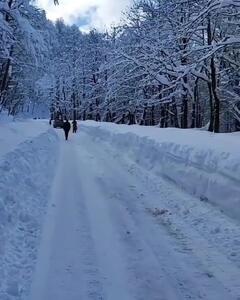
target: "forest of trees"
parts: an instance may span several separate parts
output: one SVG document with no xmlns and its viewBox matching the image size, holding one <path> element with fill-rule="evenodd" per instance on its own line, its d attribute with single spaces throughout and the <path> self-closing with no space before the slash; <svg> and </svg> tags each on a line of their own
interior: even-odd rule
<svg viewBox="0 0 240 300">
<path fill-rule="evenodd" d="M 0 112 L 5 111 L 12 115 L 18 114 L 48 117 L 52 113 L 59 111 L 70 118 L 87 119 L 129 124 L 152 125 L 163 127 L 196 128 L 204 128 L 213 132 L 230 132 L 240 130 L 240 0 L 144 0 L 136 1 L 124 16 L 125 23 L 104 33 L 93 30 L 88 33 L 82 33 L 77 26 L 68 26 L 60 19 L 54 24 L 46 18 L 45 12 L 33 6 L 29 0 L 0 0 Z"/>
</svg>

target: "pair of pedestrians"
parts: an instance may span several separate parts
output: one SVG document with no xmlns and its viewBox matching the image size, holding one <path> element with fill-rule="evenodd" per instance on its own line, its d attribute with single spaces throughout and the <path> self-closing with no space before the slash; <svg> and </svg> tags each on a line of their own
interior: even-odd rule
<svg viewBox="0 0 240 300">
<path fill-rule="evenodd" d="M 69 130 L 70 132 L 71 126 L 70 122 L 66 119 L 63 124 L 63 128 L 65 135 L 65 139 L 68 140 Z M 74 121 L 73 119 L 72 124 L 73 133 L 77 133 L 77 129 L 78 129 L 77 125 L 77 121 L 75 119 Z"/>
</svg>

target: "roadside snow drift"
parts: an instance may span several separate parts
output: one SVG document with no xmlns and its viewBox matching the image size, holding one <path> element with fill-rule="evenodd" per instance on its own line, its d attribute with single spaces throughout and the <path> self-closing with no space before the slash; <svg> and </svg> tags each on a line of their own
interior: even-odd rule
<svg viewBox="0 0 240 300">
<path fill-rule="evenodd" d="M 21 144 L 13 151 L 8 153 L 0 161 L 0 300 L 25 299 L 25 291 L 29 289 L 32 274 L 37 254 L 38 241 L 43 216 L 46 208 L 49 191 L 54 175 L 57 156 L 57 144 L 58 139 L 56 134 L 52 129 L 37 137 Z"/>
<path fill-rule="evenodd" d="M 106 123 L 99 123 L 88 121 L 82 123 L 82 129 L 95 137 L 109 142 L 131 158 L 135 162 L 147 169 L 152 171 L 156 174 L 164 177 L 181 187 L 186 191 L 197 196 L 202 201 L 208 201 L 215 205 L 219 206 L 221 210 L 233 217 L 240 219 L 240 133 L 228 134 L 220 134 L 216 135 L 205 131 L 172 129 L 174 128 L 164 129 L 150 127 L 118 125 Z"/>
<path fill-rule="evenodd" d="M 47 121 L 37 120 L 29 120 L 13 121 L 12 118 L 8 117 L 4 115 L 0 115 L 0 157 L 13 150 L 21 143 L 27 140 L 38 136 L 48 130 L 49 126 Z"/>
</svg>

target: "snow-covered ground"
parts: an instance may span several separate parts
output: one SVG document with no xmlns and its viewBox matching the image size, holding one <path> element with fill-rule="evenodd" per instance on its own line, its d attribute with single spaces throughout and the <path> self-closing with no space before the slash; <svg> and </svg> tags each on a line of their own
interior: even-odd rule
<svg viewBox="0 0 240 300">
<path fill-rule="evenodd" d="M 29 139 L 33 138 L 46 131 L 49 127 L 48 122 L 39 120 L 30 120 L 14 121 L 9 117 L 4 116 L 4 117 L 0 116 L 0 157 L 9 152 L 15 150 L 16 146 L 25 141 Z"/>
<path fill-rule="evenodd" d="M 240 221 L 236 206 L 236 214 L 232 209 L 239 183 L 238 179 L 240 159 L 237 150 L 239 135 L 214 135 L 192 130 L 160 129 L 134 126 L 130 127 L 103 123 L 87 122 L 81 123 L 79 133 L 65 142 L 61 130 L 49 130 L 45 122 L 37 121 L 31 125 L 40 133 L 3 156 L 0 167 L 0 238 L 0 300 L 100 300 L 174 300 L 197 299 L 220 300 L 240 300 Z M 220 199 L 213 199 L 213 194 L 218 195 L 218 187 L 224 193 L 227 205 Z M 216 191 L 205 186 L 204 181 L 214 184 Z M 190 187 L 190 183 L 200 188 L 201 192 Z M 41 127 L 45 125 L 45 133 L 41 133 Z"/>
<path fill-rule="evenodd" d="M 48 131 L 49 127 L 46 122 L 32 121 L 12 122 L 8 121 L 0 122 L 0 139 L 1 143 L 0 152 L 0 300 L 17 299 L 25 299 L 20 296 L 30 289 L 31 280 L 36 260 L 41 228 L 42 228 L 43 218 L 48 201 L 51 188 L 51 184 L 55 174 L 55 167 L 58 154 L 58 138 L 54 130 Z"/>
<path fill-rule="evenodd" d="M 194 130 L 185 130 L 170 128 L 166 129 L 162 129 L 151 127 L 129 126 L 104 123 L 99 123 L 88 121 L 86 129 L 90 135 L 109 142 L 124 153 L 139 165 L 155 174 L 167 179 L 179 187 L 205 201 L 210 202 L 220 207 L 223 211 L 240 220 L 240 133 L 224 134 L 215 134 L 204 131 Z"/>
</svg>

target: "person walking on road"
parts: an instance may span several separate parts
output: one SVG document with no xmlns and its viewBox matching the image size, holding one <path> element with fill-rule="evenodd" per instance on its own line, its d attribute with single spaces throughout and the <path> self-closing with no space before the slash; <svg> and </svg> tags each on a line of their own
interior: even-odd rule
<svg viewBox="0 0 240 300">
<path fill-rule="evenodd" d="M 67 119 L 66 120 L 63 124 L 63 129 L 65 133 L 65 139 L 68 140 L 68 135 L 71 128 L 71 125 Z"/>
<path fill-rule="evenodd" d="M 75 121 L 74 119 L 72 123 L 73 133 L 76 133 L 78 128 L 77 123 L 76 119 Z"/>
</svg>

